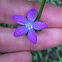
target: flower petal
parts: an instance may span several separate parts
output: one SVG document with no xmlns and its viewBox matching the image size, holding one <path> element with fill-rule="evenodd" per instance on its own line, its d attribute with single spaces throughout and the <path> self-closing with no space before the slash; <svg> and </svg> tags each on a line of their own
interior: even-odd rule
<svg viewBox="0 0 62 62">
<path fill-rule="evenodd" d="M 36 21 L 34 24 L 34 29 L 38 30 L 42 30 L 47 28 L 49 26 L 47 24 L 39 21 Z"/>
<path fill-rule="evenodd" d="M 14 35 L 16 37 L 25 35 L 28 31 L 25 26 L 23 26 L 19 27 L 19 28 L 15 30 Z"/>
<path fill-rule="evenodd" d="M 36 21 L 35 20 L 37 16 L 37 13 L 36 9 L 31 9 L 28 14 L 27 19 L 28 17 L 28 20 L 32 21 Z"/>
<path fill-rule="evenodd" d="M 38 43 L 37 42 L 37 38 L 36 33 L 34 30 L 30 30 L 28 33 L 28 37 L 30 41 L 34 44 Z"/>
<path fill-rule="evenodd" d="M 19 15 L 15 15 L 14 17 L 13 15 L 13 18 L 15 21 L 16 22 L 19 24 L 24 25 L 27 21 L 28 20 L 24 17 Z"/>
</svg>

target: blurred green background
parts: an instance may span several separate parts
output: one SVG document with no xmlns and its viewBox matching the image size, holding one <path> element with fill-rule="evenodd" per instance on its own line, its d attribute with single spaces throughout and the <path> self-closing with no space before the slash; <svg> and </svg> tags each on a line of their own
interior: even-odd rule
<svg viewBox="0 0 62 62">
<path fill-rule="evenodd" d="M 49 3 L 57 6 L 61 6 L 62 8 L 62 0 L 46 0 L 48 4 Z M 35 1 L 42 2 L 42 0 L 26 0 L 29 1 Z"/>
<path fill-rule="evenodd" d="M 33 61 L 31 62 L 62 62 L 62 45 L 60 46 L 59 46 L 55 48 L 45 50 L 41 51 L 33 51 L 35 52 L 31 51 L 31 52 L 33 56 Z M 51 4 L 62 7 L 62 0 L 47 0 L 47 3 Z M 14 26 L 15 28 L 19 26 L 15 26 L 4 24 L 0 24 L 0 26 L 13 28 Z M 35 1 L 42 2 L 42 0 L 27 0 L 30 1 Z M 4 54 L 5 53 L 0 53 L 0 54 Z"/>
</svg>

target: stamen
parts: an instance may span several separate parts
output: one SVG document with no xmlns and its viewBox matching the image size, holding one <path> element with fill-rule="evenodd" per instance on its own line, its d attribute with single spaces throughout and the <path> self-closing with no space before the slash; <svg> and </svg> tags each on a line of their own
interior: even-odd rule
<svg viewBox="0 0 62 62">
<path fill-rule="evenodd" d="M 33 24 L 32 23 L 28 23 L 26 24 L 25 25 L 27 29 L 28 27 L 28 31 L 29 30 L 33 28 Z"/>
</svg>

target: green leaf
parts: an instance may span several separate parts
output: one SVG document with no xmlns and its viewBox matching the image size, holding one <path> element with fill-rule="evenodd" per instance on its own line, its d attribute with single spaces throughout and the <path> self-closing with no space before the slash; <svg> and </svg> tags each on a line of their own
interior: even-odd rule
<svg viewBox="0 0 62 62">
<path fill-rule="evenodd" d="M 48 49 L 47 52 L 47 54 L 49 54 L 51 50 L 52 49 Z"/>
<path fill-rule="evenodd" d="M 35 51 L 34 55 L 35 53 L 34 58 L 33 60 L 38 60 L 38 57 L 36 52 Z"/>
<path fill-rule="evenodd" d="M 42 55 L 41 51 L 37 51 L 38 54 L 41 60 L 43 58 Z"/>
</svg>

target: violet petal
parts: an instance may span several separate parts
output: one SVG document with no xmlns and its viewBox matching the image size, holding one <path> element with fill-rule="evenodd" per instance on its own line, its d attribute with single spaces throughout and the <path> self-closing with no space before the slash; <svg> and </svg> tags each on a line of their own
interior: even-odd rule
<svg viewBox="0 0 62 62">
<path fill-rule="evenodd" d="M 37 38 L 36 33 L 34 30 L 30 30 L 28 33 L 28 37 L 30 41 L 34 44 L 38 43 L 37 42 Z"/>
<path fill-rule="evenodd" d="M 24 17 L 19 15 L 15 15 L 14 17 L 13 15 L 13 18 L 15 21 L 16 22 L 19 24 L 24 25 L 28 20 Z"/>
<path fill-rule="evenodd" d="M 19 27 L 19 28 L 15 30 L 14 35 L 16 37 L 25 35 L 28 31 L 25 26 L 23 26 Z"/>
<path fill-rule="evenodd" d="M 42 30 L 47 28 L 49 26 L 47 24 L 39 21 L 36 21 L 34 24 L 34 29 L 38 30 Z"/>
<path fill-rule="evenodd" d="M 28 14 L 28 17 L 27 15 L 28 20 L 32 21 L 36 21 L 35 20 L 37 17 L 37 13 L 36 9 L 31 9 Z"/>
</svg>

